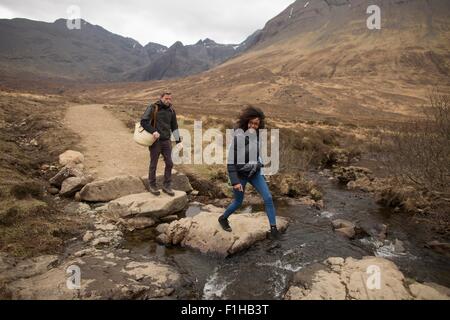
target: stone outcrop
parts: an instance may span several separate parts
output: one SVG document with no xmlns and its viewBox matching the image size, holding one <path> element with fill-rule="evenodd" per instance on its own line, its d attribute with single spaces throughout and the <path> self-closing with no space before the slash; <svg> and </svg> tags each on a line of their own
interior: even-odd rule
<svg viewBox="0 0 450 320">
<path fill-rule="evenodd" d="M 90 248 L 75 253 L 70 259 L 54 267 L 49 266 L 56 260 L 52 257 L 41 257 L 39 267 L 33 267 L 32 273 L 28 272 L 26 277 L 5 279 L 8 276 L 16 274 L 17 267 L 13 267 L 6 271 L 0 273 L 0 278 L 9 283 L 5 286 L 5 295 L 12 299 L 25 299 L 64 300 L 81 299 L 86 300 L 103 299 L 149 299 L 164 298 L 174 294 L 175 290 L 181 286 L 182 280 L 180 274 L 170 266 L 161 262 L 147 259 L 143 257 L 129 257 L 127 250 L 121 250 L 109 251 Z M 66 271 L 72 266 L 79 267 L 81 280 L 80 287 L 73 287 L 78 283 L 69 281 L 70 274 Z"/>
<path fill-rule="evenodd" d="M 107 179 L 103 179 L 97 180 L 84 186 L 80 192 L 80 196 L 82 201 L 93 202 L 106 202 L 120 198 L 128 195 L 142 193 L 146 192 L 145 187 L 140 178 L 133 176 L 128 176 L 119 176 Z"/>
<path fill-rule="evenodd" d="M 213 206 L 205 206 L 202 212 L 193 217 L 187 218 L 172 222 L 158 238 L 157 240 L 166 244 L 179 245 L 198 250 L 205 254 L 210 254 L 220 256 L 227 256 L 245 249 L 257 242 L 266 239 L 269 228 L 269 224 L 266 214 L 262 212 L 251 214 L 234 214 L 229 219 L 233 232 L 225 232 L 220 226 L 218 222 L 218 217 L 223 213 L 223 209 L 217 208 Z M 278 226 L 279 230 L 283 231 L 287 229 L 288 223 L 286 219 L 282 217 L 278 217 Z"/>
<path fill-rule="evenodd" d="M 358 260 L 350 257 L 346 259 L 333 257 L 328 259 L 322 264 L 316 264 L 308 266 L 295 274 L 293 283 L 285 295 L 285 299 L 292 300 L 400 300 L 423 299 L 450 299 L 448 289 L 434 284 L 424 284 L 408 281 L 393 262 L 382 258 L 368 257 Z"/>
</svg>

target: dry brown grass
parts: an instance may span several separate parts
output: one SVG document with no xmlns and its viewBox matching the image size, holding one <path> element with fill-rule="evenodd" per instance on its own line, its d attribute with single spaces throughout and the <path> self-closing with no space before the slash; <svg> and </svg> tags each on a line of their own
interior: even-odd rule
<svg viewBox="0 0 450 320">
<path fill-rule="evenodd" d="M 27 257 L 47 253 L 56 253 L 61 251 L 66 239 L 82 231 L 79 223 L 66 216 L 50 197 L 45 192 L 47 181 L 55 172 L 42 170 L 41 166 L 45 164 L 49 165 L 57 163 L 58 156 L 77 140 L 76 136 L 65 130 L 59 122 L 65 109 L 63 100 L 59 97 L 49 95 L 27 94 L 0 92 L 0 113 L 1 117 L 0 132 L 0 251 L 6 252 L 17 257 Z M 30 143 L 35 138 L 37 145 Z"/>
</svg>

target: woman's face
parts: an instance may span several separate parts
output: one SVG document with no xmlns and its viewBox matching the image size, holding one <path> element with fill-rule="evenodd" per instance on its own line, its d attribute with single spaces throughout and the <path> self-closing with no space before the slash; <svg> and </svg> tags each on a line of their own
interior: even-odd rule
<svg viewBox="0 0 450 320">
<path fill-rule="evenodd" d="M 260 119 L 258 118 L 253 118 L 255 119 L 251 119 L 248 123 L 248 129 L 258 130 L 258 129 L 260 125 Z"/>
</svg>

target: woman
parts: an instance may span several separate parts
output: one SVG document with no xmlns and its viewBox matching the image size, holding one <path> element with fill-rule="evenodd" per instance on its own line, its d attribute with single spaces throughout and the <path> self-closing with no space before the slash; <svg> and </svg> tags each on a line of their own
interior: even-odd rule
<svg viewBox="0 0 450 320">
<path fill-rule="evenodd" d="M 232 230 L 229 224 L 228 217 L 236 211 L 242 204 L 244 197 L 245 187 L 248 182 L 254 187 L 263 198 L 267 215 L 270 223 L 270 231 L 269 236 L 273 239 L 277 239 L 281 236 L 276 225 L 276 214 L 274 205 L 271 194 L 266 181 L 264 177 L 261 173 L 262 162 L 260 156 L 260 147 L 259 130 L 264 128 L 265 115 L 259 108 L 251 107 L 247 107 L 242 112 L 237 123 L 232 144 L 230 148 L 230 153 L 227 167 L 230 180 L 233 187 L 234 199 L 223 215 L 219 217 L 219 223 L 225 231 L 231 232 Z"/>
</svg>

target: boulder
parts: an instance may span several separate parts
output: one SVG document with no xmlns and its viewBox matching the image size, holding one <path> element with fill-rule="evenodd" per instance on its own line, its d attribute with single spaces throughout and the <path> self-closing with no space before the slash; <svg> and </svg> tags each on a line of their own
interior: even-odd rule
<svg viewBox="0 0 450 320">
<path fill-rule="evenodd" d="M 12 299 L 17 300 L 25 299 L 30 300 L 108 300 L 115 299 L 119 300 L 167 298 L 183 286 L 183 281 L 181 275 L 171 267 L 163 263 L 139 256 L 130 258 L 120 250 L 114 251 L 94 250 L 86 250 L 77 253 L 75 258 L 66 261 L 58 267 L 49 270 L 45 269 L 41 273 L 28 278 L 22 278 L 7 284 Z M 81 280 L 80 287 L 76 291 L 67 287 L 68 280 L 67 270 L 70 266 L 79 266 L 81 273 Z"/>
<path fill-rule="evenodd" d="M 355 237 L 356 233 L 354 228 L 350 227 L 345 227 L 343 228 L 335 229 L 335 231 L 336 233 L 341 235 L 347 238 L 352 239 Z"/>
<path fill-rule="evenodd" d="M 82 153 L 76 151 L 70 150 L 67 151 L 63 153 L 64 154 L 59 155 L 59 163 L 63 166 L 65 166 L 69 164 L 74 164 L 83 163 L 84 161 L 84 157 Z"/>
<path fill-rule="evenodd" d="M 360 260 L 352 258 L 343 259 L 341 258 L 335 258 L 327 259 L 321 269 L 310 272 L 309 267 L 304 268 L 294 276 L 294 282 L 285 295 L 285 299 L 292 300 L 405 300 L 427 298 L 432 298 L 449 299 L 448 290 L 446 291 L 433 284 L 425 285 L 415 283 L 407 287 L 405 278 L 394 263 L 386 259 L 375 257 L 365 257 Z M 380 273 L 380 276 L 377 280 L 376 273 L 377 269 Z"/>
<path fill-rule="evenodd" d="M 87 184 L 93 181 L 95 179 L 91 176 L 81 176 L 77 177 L 71 177 L 65 180 L 64 181 L 61 186 L 60 195 L 66 197 L 71 197 L 73 196 L 79 191 Z"/>
<path fill-rule="evenodd" d="M 172 175 L 172 183 L 171 185 L 172 189 L 186 192 L 187 194 L 192 193 L 193 189 L 187 176 L 183 174 L 178 172 L 174 172 Z M 157 175 L 157 177 L 156 181 L 157 187 L 162 188 L 164 179 L 164 175 Z M 149 185 L 148 176 L 142 176 L 141 179 L 145 186 L 147 190 L 149 189 Z"/>
<path fill-rule="evenodd" d="M 113 219 L 138 217 L 150 217 L 158 219 L 167 216 L 185 209 L 188 203 L 188 199 L 186 193 L 182 191 L 175 191 L 175 196 L 172 197 L 164 193 L 158 196 L 156 196 L 148 192 L 129 195 L 122 197 L 110 202 L 107 209 L 108 213 Z"/>
<path fill-rule="evenodd" d="M 266 214 L 262 212 L 251 214 L 238 214 L 232 215 L 229 219 L 233 232 L 225 232 L 220 226 L 218 222 L 218 217 L 223 213 L 223 209 L 207 206 L 208 211 L 204 211 L 193 217 L 185 218 L 171 223 L 167 228 L 164 234 L 168 237 L 163 239 L 173 245 L 179 245 L 198 250 L 205 254 L 210 254 L 224 257 L 236 253 L 249 247 L 258 241 L 266 239 L 269 228 L 269 224 Z M 278 217 L 278 227 L 281 232 L 287 229 L 288 223 L 286 219 L 282 217 Z"/>
<path fill-rule="evenodd" d="M 332 222 L 333 228 L 336 233 L 341 235 L 350 239 L 354 238 L 356 234 L 356 229 L 355 231 L 356 226 L 352 222 L 342 219 L 337 219 L 333 221 Z"/>
<path fill-rule="evenodd" d="M 96 181 L 89 183 L 82 188 L 80 192 L 80 196 L 82 201 L 94 202 L 106 202 L 120 198 L 128 195 L 146 192 L 145 186 L 139 178 L 134 176 L 126 176 L 119 176 L 107 179 L 96 180 Z"/>
<path fill-rule="evenodd" d="M 66 165 L 54 176 L 49 180 L 50 184 L 58 188 L 61 188 L 62 182 L 71 177 L 81 177 L 84 175 L 82 167 L 79 165 Z"/>
<path fill-rule="evenodd" d="M 145 229 L 154 226 L 156 222 L 155 221 L 154 219 L 147 217 L 135 217 L 137 218 L 125 219 L 127 220 L 123 219 L 121 221 L 124 226 L 130 231 Z"/>
<path fill-rule="evenodd" d="M 449 300 L 450 296 L 450 291 L 448 288 L 432 283 L 426 283 L 422 284 L 417 282 L 410 285 L 409 288 L 411 293 L 416 300 Z"/>
<path fill-rule="evenodd" d="M 176 215 L 171 215 L 164 217 L 160 218 L 160 221 L 163 223 L 170 223 L 174 221 L 179 219 L 180 218 Z"/>
</svg>

